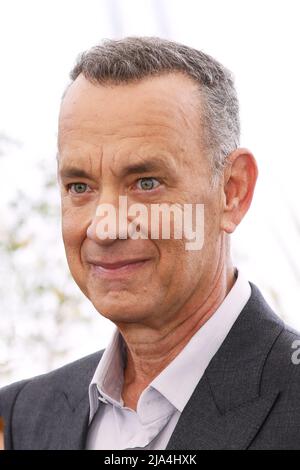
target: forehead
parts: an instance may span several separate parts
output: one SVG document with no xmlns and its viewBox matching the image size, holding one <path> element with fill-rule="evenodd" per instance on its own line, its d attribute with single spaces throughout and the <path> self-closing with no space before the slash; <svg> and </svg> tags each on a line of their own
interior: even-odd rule
<svg viewBox="0 0 300 470">
<path fill-rule="evenodd" d="M 133 160 L 140 161 L 146 157 L 167 159 L 181 167 L 193 167 L 198 164 L 195 157 L 199 152 L 201 143 L 200 120 L 200 101 L 197 84 L 182 74 L 167 74 L 162 76 L 145 79 L 139 82 L 119 85 L 105 85 L 93 84 L 80 75 L 69 88 L 62 103 L 59 121 L 58 149 L 60 165 L 75 163 L 101 172 L 107 165 L 112 169 L 127 164 Z"/>
<path fill-rule="evenodd" d="M 93 84 L 82 75 L 77 78 L 70 87 L 62 103 L 59 121 L 60 138 L 66 137 L 70 133 L 87 133 L 113 137 L 114 135 L 124 137 L 141 133 L 147 135 L 160 129 L 162 135 L 174 132 L 193 130 L 199 123 L 199 104 L 196 95 L 197 86 L 191 79 L 180 74 L 168 74 L 163 76 L 147 78 L 141 81 L 128 84 L 114 85 L 107 85 Z"/>
</svg>

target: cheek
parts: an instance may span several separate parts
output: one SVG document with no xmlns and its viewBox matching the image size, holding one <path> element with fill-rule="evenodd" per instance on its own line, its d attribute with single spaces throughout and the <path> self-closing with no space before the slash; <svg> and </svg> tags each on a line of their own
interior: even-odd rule
<svg viewBox="0 0 300 470">
<path fill-rule="evenodd" d="M 177 309 L 187 301 L 201 282 L 205 268 L 202 250 L 196 251 L 187 251 L 183 242 L 178 240 L 172 240 L 168 246 L 161 247 L 161 255 L 158 277 L 153 276 L 153 280 L 157 281 L 157 285 L 151 286 L 152 291 L 162 294 L 160 298 L 162 303 L 172 308 Z"/>
<path fill-rule="evenodd" d="M 76 216 L 69 211 L 67 211 L 62 214 L 62 234 L 66 253 L 69 263 L 74 263 L 80 256 L 80 249 L 83 242 L 86 236 L 86 228 L 84 224 L 82 224 L 81 218 Z"/>
<path fill-rule="evenodd" d="M 83 242 L 86 237 L 86 229 L 78 223 L 78 218 L 76 218 L 69 213 L 64 213 L 62 219 L 62 232 L 65 249 L 66 256 L 69 268 L 73 278 L 79 287 L 86 296 L 88 296 L 86 291 L 84 265 L 83 267 L 81 260 L 81 247 Z"/>
<path fill-rule="evenodd" d="M 62 223 L 62 233 L 65 246 L 66 250 L 73 246 L 77 244 L 78 237 L 80 232 L 78 226 L 72 218 L 64 217 Z"/>
<path fill-rule="evenodd" d="M 167 241 L 161 241 L 159 245 L 160 255 L 159 271 L 160 282 L 166 286 L 171 286 L 177 289 L 182 289 L 183 285 L 193 282 L 194 277 L 197 273 L 199 266 L 201 266 L 203 256 L 202 254 L 202 250 L 196 251 L 192 251 L 186 250 L 186 240 L 173 240 Z"/>
</svg>

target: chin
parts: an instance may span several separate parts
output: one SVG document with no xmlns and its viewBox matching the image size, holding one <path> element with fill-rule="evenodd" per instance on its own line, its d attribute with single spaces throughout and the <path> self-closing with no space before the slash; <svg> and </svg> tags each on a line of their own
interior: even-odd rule
<svg viewBox="0 0 300 470">
<path fill-rule="evenodd" d="M 119 301 L 115 302 L 95 301 L 94 302 L 92 298 L 91 301 L 96 310 L 104 317 L 108 319 L 114 323 L 133 323 L 140 322 L 149 316 L 149 310 L 145 309 L 145 305 L 141 310 L 141 302 L 127 302 L 129 303 Z"/>
</svg>

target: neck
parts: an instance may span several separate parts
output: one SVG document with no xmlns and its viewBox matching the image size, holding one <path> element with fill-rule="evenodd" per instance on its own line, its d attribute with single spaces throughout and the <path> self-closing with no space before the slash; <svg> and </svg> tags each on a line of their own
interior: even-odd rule
<svg viewBox="0 0 300 470">
<path fill-rule="evenodd" d="M 140 394 L 151 382 L 181 351 L 202 325 L 212 316 L 231 289 L 235 281 L 234 269 L 231 263 L 220 263 L 204 289 L 205 294 L 193 299 L 189 307 L 185 306 L 184 312 L 179 312 L 173 322 L 169 322 L 160 329 L 153 329 L 139 325 L 117 325 L 126 343 L 127 359 L 124 375 L 123 391 L 122 395 L 125 405 L 135 409 Z"/>
</svg>

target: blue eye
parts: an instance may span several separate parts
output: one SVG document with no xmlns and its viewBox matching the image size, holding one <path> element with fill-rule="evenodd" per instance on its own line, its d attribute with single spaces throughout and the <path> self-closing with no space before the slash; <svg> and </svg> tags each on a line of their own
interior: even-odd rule
<svg viewBox="0 0 300 470">
<path fill-rule="evenodd" d="M 72 183 L 67 186 L 68 190 L 76 194 L 80 194 L 85 193 L 88 187 L 89 186 L 85 183 L 77 182 L 79 183 Z"/>
<path fill-rule="evenodd" d="M 158 180 L 156 178 L 150 177 L 145 177 L 138 180 L 138 184 L 140 181 L 140 188 L 138 189 L 141 189 L 145 191 L 148 191 L 154 189 L 160 184 Z M 155 182 L 159 183 L 155 186 L 153 182 L 153 181 L 157 181 Z"/>
</svg>

